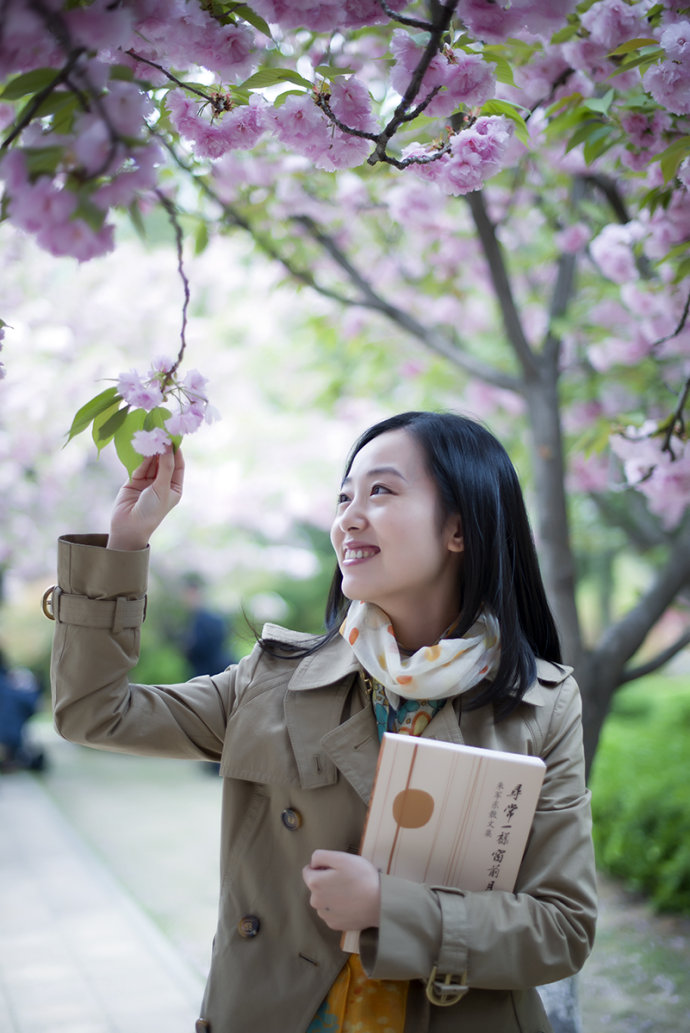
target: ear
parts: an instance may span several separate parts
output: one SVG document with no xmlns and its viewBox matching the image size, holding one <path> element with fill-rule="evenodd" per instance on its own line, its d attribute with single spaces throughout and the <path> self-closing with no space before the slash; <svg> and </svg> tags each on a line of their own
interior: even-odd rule
<svg viewBox="0 0 690 1033">
<path fill-rule="evenodd" d="M 448 525 L 448 535 L 447 544 L 449 551 L 456 553 L 460 553 L 464 552 L 464 541 L 461 521 L 459 516 L 455 516 L 450 518 Z"/>
</svg>

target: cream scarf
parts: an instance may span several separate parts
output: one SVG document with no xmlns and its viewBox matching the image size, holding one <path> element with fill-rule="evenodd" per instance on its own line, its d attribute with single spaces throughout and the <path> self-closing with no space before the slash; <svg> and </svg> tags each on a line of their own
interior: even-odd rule
<svg viewBox="0 0 690 1033">
<path fill-rule="evenodd" d="M 367 673 L 384 686 L 388 699 L 395 708 L 399 707 L 400 699 L 435 700 L 459 695 L 495 673 L 500 659 L 500 634 L 498 622 L 489 611 L 483 610 L 478 619 L 462 638 L 442 638 L 435 644 L 421 648 L 411 656 L 401 656 L 389 617 L 376 605 L 360 601 L 352 601 L 340 631 Z"/>
</svg>

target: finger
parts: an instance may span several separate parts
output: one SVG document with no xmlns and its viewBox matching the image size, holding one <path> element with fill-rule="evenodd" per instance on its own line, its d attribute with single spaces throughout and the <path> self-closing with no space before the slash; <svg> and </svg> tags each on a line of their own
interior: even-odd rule
<svg viewBox="0 0 690 1033">
<path fill-rule="evenodd" d="M 175 490 L 181 493 L 184 480 L 185 463 L 182 451 L 178 448 L 174 450 L 174 467 L 171 482 L 171 487 Z"/>
<path fill-rule="evenodd" d="M 340 852 L 321 849 L 317 849 L 312 853 L 310 865 L 312 869 L 326 869 L 336 867 L 338 862 L 338 857 Z"/>
</svg>

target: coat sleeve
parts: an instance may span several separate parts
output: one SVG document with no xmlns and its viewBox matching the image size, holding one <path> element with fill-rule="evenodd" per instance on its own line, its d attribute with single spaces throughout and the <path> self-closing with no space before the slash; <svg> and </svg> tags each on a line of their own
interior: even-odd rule
<svg viewBox="0 0 690 1033">
<path fill-rule="evenodd" d="M 591 833 L 590 793 L 585 787 L 580 695 L 576 684 L 570 676 L 554 691 L 558 693 L 541 752 L 547 766 L 539 804 L 514 891 L 464 892 L 447 888 L 414 884 L 396 877 L 381 875 L 381 920 L 378 930 L 366 930 L 361 937 L 362 962 L 370 978 L 428 979 L 433 968 L 473 988 L 516 990 L 544 984 L 572 975 L 582 967 L 593 943 L 596 912 L 596 881 Z"/>
<path fill-rule="evenodd" d="M 144 619 L 149 549 L 130 552 L 105 549 L 105 535 L 64 536 L 58 542 L 58 584 L 53 592 L 52 605 L 55 627 L 51 666 L 51 680 L 55 725 L 61 736 L 74 742 L 114 751 L 144 755 L 219 760 L 229 713 L 233 707 L 238 688 L 255 662 L 252 658 L 214 677 L 200 677 L 179 685 L 149 685 L 129 684 L 129 673 L 138 661 L 141 623 Z"/>
</svg>

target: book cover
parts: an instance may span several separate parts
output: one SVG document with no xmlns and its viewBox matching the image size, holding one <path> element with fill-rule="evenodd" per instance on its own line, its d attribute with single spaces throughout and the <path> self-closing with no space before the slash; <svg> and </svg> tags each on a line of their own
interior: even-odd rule
<svg viewBox="0 0 690 1033">
<path fill-rule="evenodd" d="M 455 744 L 427 738 L 385 732 L 382 741 L 374 786 L 360 850 L 380 871 L 418 882 L 473 891 L 513 889 L 526 844 L 545 773 L 545 764 L 540 758 Z M 358 932 L 346 932 L 341 943 L 344 951 L 358 952 Z"/>
</svg>

